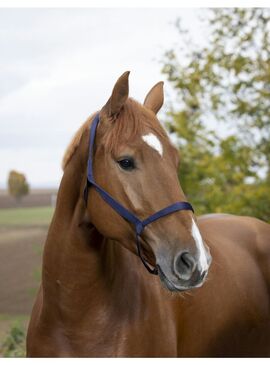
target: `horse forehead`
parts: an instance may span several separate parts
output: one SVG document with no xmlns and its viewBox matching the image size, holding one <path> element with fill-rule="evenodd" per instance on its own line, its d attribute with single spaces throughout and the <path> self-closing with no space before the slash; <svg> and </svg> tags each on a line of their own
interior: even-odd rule
<svg viewBox="0 0 270 365">
<path fill-rule="evenodd" d="M 157 151 L 162 158 L 163 154 L 163 146 L 160 140 L 154 133 L 150 132 L 151 133 L 144 134 L 142 137 L 142 138 L 145 143 L 156 151 Z"/>
</svg>

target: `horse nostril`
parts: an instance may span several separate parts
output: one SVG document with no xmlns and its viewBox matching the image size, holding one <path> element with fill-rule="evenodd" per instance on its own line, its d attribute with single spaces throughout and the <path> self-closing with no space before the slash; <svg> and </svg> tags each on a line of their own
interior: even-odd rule
<svg viewBox="0 0 270 365">
<path fill-rule="evenodd" d="M 192 255 L 191 254 L 187 252 L 183 252 L 176 257 L 175 262 L 175 271 L 177 275 L 181 277 L 181 279 L 185 280 L 189 280 L 191 277 L 196 267 L 196 262 Z"/>
</svg>

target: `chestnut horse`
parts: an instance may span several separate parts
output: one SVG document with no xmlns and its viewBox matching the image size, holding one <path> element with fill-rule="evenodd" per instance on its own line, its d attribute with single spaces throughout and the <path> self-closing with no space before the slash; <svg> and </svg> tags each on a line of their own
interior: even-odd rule
<svg viewBox="0 0 270 365">
<path fill-rule="evenodd" d="M 88 186 L 88 197 L 85 203 L 84 192 L 88 172 L 87 167 L 89 155 L 89 129 L 97 114 L 89 118 L 76 134 L 64 157 L 63 163 L 64 173 L 59 190 L 55 212 L 49 230 L 43 257 L 42 283 L 34 306 L 27 336 L 27 355 L 33 357 L 159 357 L 270 356 L 270 226 L 255 218 L 226 215 L 203 216 L 197 220 L 191 210 L 177 210 L 148 224 L 138 237 L 145 262 L 156 268 L 157 275 L 151 275 L 145 268 L 137 253 L 134 226 L 116 212 L 92 185 Z M 163 83 L 156 84 L 147 95 L 143 106 L 128 97 L 128 71 L 118 79 L 108 101 L 98 114 L 99 118 L 93 149 L 93 169 L 95 181 L 123 207 L 141 220 L 176 202 L 186 201 L 177 176 L 179 160 L 178 153 L 155 116 L 163 104 Z"/>
</svg>

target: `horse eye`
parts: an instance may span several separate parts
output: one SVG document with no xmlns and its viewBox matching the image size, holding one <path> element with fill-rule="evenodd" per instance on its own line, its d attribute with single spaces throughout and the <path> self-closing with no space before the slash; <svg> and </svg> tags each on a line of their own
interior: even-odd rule
<svg viewBox="0 0 270 365">
<path fill-rule="evenodd" d="M 127 170 L 129 171 L 134 169 L 135 167 L 134 160 L 131 158 L 124 158 L 118 161 L 117 162 L 123 170 Z"/>
</svg>

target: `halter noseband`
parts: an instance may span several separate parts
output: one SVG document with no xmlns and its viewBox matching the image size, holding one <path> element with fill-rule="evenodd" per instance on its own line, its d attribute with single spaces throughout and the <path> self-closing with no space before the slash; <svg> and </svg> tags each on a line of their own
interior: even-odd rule
<svg viewBox="0 0 270 365">
<path fill-rule="evenodd" d="M 88 187 L 93 186 L 103 199 L 108 204 L 122 217 L 129 222 L 134 225 L 136 237 L 136 241 L 138 254 L 147 270 L 152 274 L 158 275 L 158 271 L 157 267 L 151 268 L 147 262 L 142 255 L 141 248 L 140 237 L 145 227 L 146 226 L 151 223 L 162 217 L 177 211 L 184 210 L 189 210 L 194 211 L 190 203 L 186 202 L 177 202 L 170 205 L 165 208 L 158 211 L 144 220 L 141 220 L 135 215 L 124 207 L 119 203 L 108 193 L 95 182 L 93 174 L 93 149 L 95 138 L 96 131 L 99 121 L 99 114 L 97 114 L 94 119 L 91 126 L 90 133 L 89 154 L 87 170 L 87 183 L 84 192 L 84 198 L 87 205 L 88 193 Z"/>
</svg>

